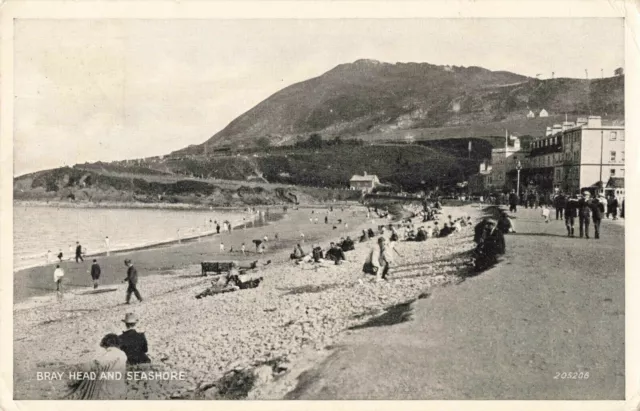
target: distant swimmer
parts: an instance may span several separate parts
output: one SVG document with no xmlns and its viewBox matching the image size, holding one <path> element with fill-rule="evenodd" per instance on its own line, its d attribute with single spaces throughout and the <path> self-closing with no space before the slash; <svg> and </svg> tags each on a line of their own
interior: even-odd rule
<svg viewBox="0 0 640 411">
<path fill-rule="evenodd" d="M 50 263 L 52 259 L 52 255 L 51 250 L 48 250 L 46 254 L 46 262 L 49 263 Z"/>
<path fill-rule="evenodd" d="M 61 263 L 63 258 L 63 253 L 60 249 L 58 254 L 57 257 L 58 258 Z"/>
</svg>

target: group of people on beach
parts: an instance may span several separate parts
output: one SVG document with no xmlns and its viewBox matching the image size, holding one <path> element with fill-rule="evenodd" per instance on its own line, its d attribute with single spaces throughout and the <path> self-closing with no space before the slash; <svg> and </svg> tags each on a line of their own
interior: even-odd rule
<svg viewBox="0 0 640 411">
<path fill-rule="evenodd" d="M 112 333 L 106 334 L 100 341 L 100 351 L 79 367 L 78 373 L 105 373 L 109 378 L 82 378 L 70 380 L 69 389 L 64 399 L 95 400 L 110 400 L 125 399 L 127 392 L 125 373 L 129 370 L 139 368 L 141 364 L 147 364 L 151 362 L 148 356 L 148 343 L 144 332 L 137 332 L 138 317 L 133 313 L 126 313 L 123 321 L 125 330 L 119 335 Z"/>
</svg>

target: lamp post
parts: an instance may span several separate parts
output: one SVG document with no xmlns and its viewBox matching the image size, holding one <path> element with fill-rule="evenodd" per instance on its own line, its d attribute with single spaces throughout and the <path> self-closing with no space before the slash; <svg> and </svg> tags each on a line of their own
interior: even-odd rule
<svg viewBox="0 0 640 411">
<path fill-rule="evenodd" d="M 520 172 L 522 168 L 521 162 L 519 161 L 518 161 L 516 166 L 517 174 L 517 192 L 516 192 L 518 199 L 519 197 L 520 179 Z"/>
</svg>

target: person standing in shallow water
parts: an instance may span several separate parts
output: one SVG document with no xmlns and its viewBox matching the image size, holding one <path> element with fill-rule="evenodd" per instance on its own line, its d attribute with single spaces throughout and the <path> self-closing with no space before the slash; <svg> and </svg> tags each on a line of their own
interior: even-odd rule
<svg viewBox="0 0 640 411">
<path fill-rule="evenodd" d="M 127 272 L 127 276 L 123 282 L 128 282 L 128 287 L 126 293 L 126 304 L 130 304 L 131 295 L 134 294 L 141 303 L 143 300 L 137 288 L 138 274 L 136 269 L 130 259 L 125 259 L 124 263 L 128 268 Z"/>
</svg>

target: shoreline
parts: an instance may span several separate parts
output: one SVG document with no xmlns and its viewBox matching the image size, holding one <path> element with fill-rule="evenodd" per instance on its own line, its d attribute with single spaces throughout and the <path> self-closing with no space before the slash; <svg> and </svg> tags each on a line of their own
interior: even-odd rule
<svg viewBox="0 0 640 411">
<path fill-rule="evenodd" d="M 83 254 L 83 258 L 105 257 L 115 255 L 122 255 L 133 252 L 156 249 L 168 248 L 175 245 L 186 244 L 199 241 L 228 233 L 222 231 L 218 233 L 214 230 L 192 236 L 182 237 L 180 239 L 162 240 L 159 241 L 153 240 L 145 244 L 110 250 L 108 255 L 106 250 L 93 253 Z M 265 217 L 265 220 L 255 219 L 250 227 L 246 227 L 248 223 L 238 223 L 232 227 L 232 231 L 256 227 L 262 227 L 278 221 L 282 219 L 285 214 L 281 212 L 273 213 L 274 217 Z M 75 258 L 70 257 L 60 262 L 56 260 L 50 262 L 29 264 L 28 266 L 22 266 L 13 270 L 14 275 L 19 275 L 20 272 L 35 268 L 53 265 L 71 261 Z"/>
<path fill-rule="evenodd" d="M 292 248 L 299 239 L 300 230 L 305 230 L 307 244 L 318 239 L 316 232 L 333 232 L 330 225 L 308 223 L 308 210 L 290 210 L 286 213 L 272 212 L 267 220 L 267 224 L 257 224 L 258 220 L 235 224 L 234 230 L 190 239 L 172 240 L 168 244 L 137 247 L 133 250 L 111 252 L 109 256 L 101 256 L 98 261 L 102 269 L 101 284 L 115 284 L 121 281 L 121 275 L 115 274 L 123 271 L 122 256 L 126 254 L 132 255 L 141 276 L 149 275 L 187 267 L 205 261 L 217 258 L 239 260 L 265 258 L 283 247 Z M 14 302 L 53 292 L 55 288 L 50 279 L 55 265 L 59 264 L 65 272 L 65 282 L 69 288 L 89 286 L 91 282 L 88 273 L 91 257 L 87 256 L 84 263 L 77 263 L 73 260 L 65 260 L 14 271 Z M 281 240 L 277 242 L 272 240 L 267 246 L 267 252 L 263 255 L 255 253 L 251 239 L 267 236 L 272 239 L 279 231 Z M 344 212 L 338 211 L 333 215 L 348 216 L 353 210 L 345 208 Z M 246 252 L 244 256 L 239 252 L 242 241 L 246 244 Z M 218 245 L 221 241 L 225 243 L 225 252 L 220 253 Z M 236 251 L 230 252 L 232 246 Z"/>
<path fill-rule="evenodd" d="M 271 251 L 272 264 L 259 268 L 264 280 L 258 288 L 196 299 L 195 295 L 207 287 L 211 280 L 200 275 L 198 265 L 179 265 L 168 273 L 158 272 L 142 278 L 140 289 L 145 299 L 144 303 L 122 306 L 125 286 L 115 286 L 99 294 L 78 293 L 58 304 L 53 298 L 30 307 L 25 303 L 14 303 L 14 340 L 16 363 L 14 370 L 15 397 L 23 399 L 54 399 L 60 390 L 35 381 L 35 370 L 73 365 L 106 332 L 120 332 L 120 320 L 125 312 L 136 312 L 141 318 L 141 330 L 147 332 L 153 363 L 167 369 L 188 371 L 189 377 L 181 387 L 163 385 L 130 391 L 128 399 L 157 399 L 180 398 L 231 399 L 214 394 L 215 388 L 198 394 L 197 385 L 208 386 L 234 370 L 253 370 L 270 361 L 289 371 L 279 381 L 286 382 L 298 363 L 306 358 L 307 352 L 320 353 L 337 342 L 349 328 L 365 322 L 391 307 L 422 294 L 429 288 L 450 283 L 458 277 L 463 258 L 457 255 L 468 246 L 470 232 L 457 237 L 428 240 L 424 243 L 400 242 L 397 246 L 403 255 L 389 282 L 376 283 L 362 282 L 361 264 L 373 242 L 358 243 L 356 237 L 363 228 L 388 223 L 390 219 L 365 219 L 366 208 L 361 207 L 357 220 L 349 219 L 350 230 L 333 230 L 330 225 L 309 223 L 309 214 L 303 211 L 291 213 L 287 232 L 279 231 L 282 237 L 287 236 L 287 244 Z M 302 228 L 308 235 L 304 247 L 319 243 L 325 246 L 339 237 L 349 235 L 356 240 L 356 250 L 347 253 L 347 262 L 338 266 L 331 263 L 295 265 L 288 260 L 291 245 L 299 241 L 297 234 Z M 267 381 L 257 381 L 252 393 L 242 398 L 261 399 L 280 398 L 295 387 L 295 379 L 274 391 L 268 386 Z M 196 247 L 196 243 L 172 251 L 177 257 Z M 87 344 L 74 344 L 80 331 L 88 338 Z M 141 261 L 145 252 L 138 252 L 134 260 Z M 464 208 L 448 211 L 458 216 Z M 252 232 L 240 230 L 246 239 Z M 251 252 L 249 258 L 255 260 L 259 255 Z M 479 214 L 475 210 L 467 209 L 471 215 Z"/>
<path fill-rule="evenodd" d="M 73 202 L 57 201 L 35 200 L 17 200 L 13 199 L 13 207 L 42 207 L 65 208 L 86 208 L 141 209 L 150 209 L 173 210 L 188 211 L 193 210 L 197 211 L 222 210 L 241 210 L 247 208 L 264 208 L 275 207 L 279 208 L 286 205 L 291 206 L 285 203 L 279 204 L 247 205 L 225 206 L 210 206 L 198 204 L 184 203 L 153 203 L 131 202 L 101 202 L 97 203 L 89 202 Z"/>
</svg>

